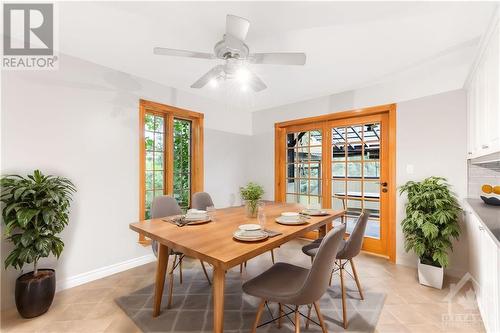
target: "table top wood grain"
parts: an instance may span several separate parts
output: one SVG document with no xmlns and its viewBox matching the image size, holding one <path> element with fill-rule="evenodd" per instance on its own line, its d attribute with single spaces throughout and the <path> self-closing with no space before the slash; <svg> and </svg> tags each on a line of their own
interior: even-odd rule
<svg viewBox="0 0 500 333">
<path fill-rule="evenodd" d="M 264 207 L 266 218 L 266 228 L 283 234 L 262 241 L 252 242 L 242 242 L 233 238 L 233 232 L 237 230 L 239 225 L 250 223 L 259 223 L 256 218 L 252 219 L 247 217 L 245 207 L 233 207 L 217 210 L 215 214 L 215 221 L 203 224 L 179 227 L 172 223 L 164 221 L 165 218 L 146 220 L 130 224 L 131 229 L 165 245 L 170 249 L 181 252 L 189 256 L 197 258 L 220 268 L 228 269 L 291 240 L 326 225 L 344 214 L 343 210 L 334 211 L 330 210 L 327 216 L 310 217 L 306 224 L 293 226 L 278 224 L 275 220 L 282 212 L 289 211 L 299 212 L 301 206 L 294 204 L 271 203 L 267 202 Z"/>
</svg>

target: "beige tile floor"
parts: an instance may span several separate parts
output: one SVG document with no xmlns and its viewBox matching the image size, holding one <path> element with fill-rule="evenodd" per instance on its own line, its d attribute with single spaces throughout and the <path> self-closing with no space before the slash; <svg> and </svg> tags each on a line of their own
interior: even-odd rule
<svg viewBox="0 0 500 333">
<path fill-rule="evenodd" d="M 386 301 L 376 328 L 376 332 L 484 332 L 484 328 L 479 318 L 477 308 L 471 306 L 470 297 L 466 298 L 469 286 L 465 286 L 450 304 L 444 300 L 450 289 L 450 284 L 457 281 L 446 281 L 444 290 L 437 290 L 419 285 L 415 269 L 392 264 L 381 258 L 362 253 L 356 261 L 363 289 L 387 293 Z M 115 332 L 119 333 L 140 332 L 133 322 L 114 302 L 115 298 L 130 293 L 153 283 L 156 264 L 152 263 L 57 293 L 53 305 L 47 313 L 31 320 L 21 319 L 14 308 L 1 313 L 1 332 Z M 289 243 L 276 250 L 277 260 L 290 262 L 307 266 L 310 260 L 301 253 L 300 248 L 306 241 L 297 240 Z M 250 261 L 242 277 L 244 280 L 271 266 L 270 255 L 266 253 Z M 459 319 L 446 326 L 442 317 L 450 310 Z M 188 261 L 185 266 L 198 265 L 198 261 Z M 459 320 L 464 316 L 475 319 L 464 322 Z"/>
</svg>

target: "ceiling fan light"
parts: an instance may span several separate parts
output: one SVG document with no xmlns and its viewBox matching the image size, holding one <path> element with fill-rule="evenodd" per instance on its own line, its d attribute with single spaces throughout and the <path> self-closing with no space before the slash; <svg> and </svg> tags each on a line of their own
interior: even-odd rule
<svg viewBox="0 0 500 333">
<path fill-rule="evenodd" d="M 212 78 L 209 82 L 209 86 L 212 88 L 217 88 L 218 86 L 218 80 L 214 78 Z"/>
<path fill-rule="evenodd" d="M 237 80 L 242 83 L 245 83 L 249 81 L 251 77 L 251 73 L 248 69 L 244 67 L 241 67 L 237 69 L 234 75 Z"/>
</svg>

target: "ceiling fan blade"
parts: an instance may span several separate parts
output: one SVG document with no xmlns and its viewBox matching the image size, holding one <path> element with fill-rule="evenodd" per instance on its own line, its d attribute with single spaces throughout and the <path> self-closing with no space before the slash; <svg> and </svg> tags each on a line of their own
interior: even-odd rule
<svg viewBox="0 0 500 333">
<path fill-rule="evenodd" d="M 262 91 L 263 90 L 267 88 L 266 84 L 255 74 L 253 72 L 248 82 L 248 85 L 256 92 Z"/>
<path fill-rule="evenodd" d="M 255 53 L 249 55 L 248 59 L 251 63 L 260 64 L 267 64 L 288 65 L 304 65 L 306 61 L 306 53 Z"/>
<path fill-rule="evenodd" d="M 184 50 L 172 49 L 168 48 L 156 47 L 153 49 L 153 53 L 157 55 L 175 56 L 180 57 L 200 58 L 205 59 L 214 59 L 215 57 L 213 54 L 209 53 L 200 52 Z"/>
<path fill-rule="evenodd" d="M 227 15 L 226 18 L 226 34 L 229 34 L 237 38 L 243 42 L 246 38 L 250 24 L 250 22 L 246 19 L 233 15 Z"/>
<path fill-rule="evenodd" d="M 224 66 L 222 65 L 218 65 L 216 66 L 210 70 L 195 82 L 191 85 L 191 88 L 201 88 L 207 84 L 211 79 L 215 79 L 221 74 L 224 72 Z"/>
</svg>

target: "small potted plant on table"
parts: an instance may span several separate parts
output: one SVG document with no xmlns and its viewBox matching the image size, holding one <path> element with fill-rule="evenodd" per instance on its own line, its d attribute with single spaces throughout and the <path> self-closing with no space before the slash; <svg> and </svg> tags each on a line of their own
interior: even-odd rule
<svg viewBox="0 0 500 333">
<path fill-rule="evenodd" d="M 46 176 L 36 169 L 33 174 L 26 177 L 15 175 L 7 175 L 0 180 L 1 192 L 0 200 L 5 204 L 2 215 L 5 226 L 4 231 L 6 238 L 13 243 L 14 248 L 7 257 L 5 261 L 5 268 L 11 266 L 20 269 L 26 264 L 33 264 L 34 270 L 18 277 L 16 281 L 15 294 L 16 307 L 22 317 L 29 318 L 38 316 L 46 312 L 52 303 L 55 292 L 55 270 L 38 268 L 39 260 L 52 254 L 59 258 L 64 246 L 63 241 L 57 236 L 65 227 L 68 223 L 70 202 L 72 195 L 76 190 L 72 182 L 66 178 L 53 176 Z"/>
<path fill-rule="evenodd" d="M 443 284 L 444 268 L 449 265 L 448 251 L 452 249 L 452 238 L 458 239 L 460 232 L 458 217 L 461 209 L 455 197 L 451 192 L 445 178 L 439 177 L 429 177 L 420 182 L 409 181 L 400 188 L 400 194 L 407 193 L 408 199 L 406 206 L 406 216 L 401 223 L 405 241 L 405 251 L 413 250 L 419 258 L 418 265 L 418 276 L 421 284 L 441 289 Z"/>
<path fill-rule="evenodd" d="M 264 193 L 263 187 L 253 182 L 249 182 L 245 187 L 240 187 L 240 193 L 241 197 L 245 202 L 247 212 L 247 216 L 251 218 L 257 217 L 258 209 L 258 204 Z"/>
</svg>

